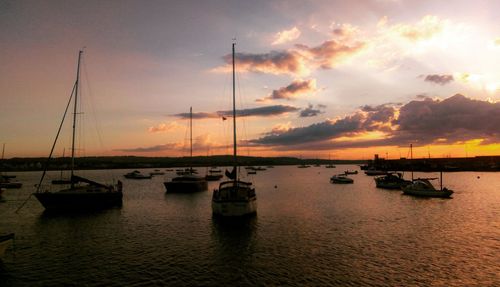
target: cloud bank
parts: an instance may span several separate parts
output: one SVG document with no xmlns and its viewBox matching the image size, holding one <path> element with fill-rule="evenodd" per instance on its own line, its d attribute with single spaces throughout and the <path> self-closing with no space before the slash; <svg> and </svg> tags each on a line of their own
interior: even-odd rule
<svg viewBox="0 0 500 287">
<path fill-rule="evenodd" d="M 471 99 L 459 94 L 443 100 L 434 100 L 427 98 L 423 100 L 414 100 L 400 107 L 391 104 L 376 106 L 364 106 L 354 113 L 338 120 L 329 120 L 304 127 L 291 128 L 277 133 L 266 133 L 260 138 L 249 141 L 255 145 L 273 146 L 283 149 L 292 149 L 301 147 L 330 148 L 363 147 L 397 145 L 402 146 L 410 143 L 429 144 L 437 142 L 442 143 L 453 143 L 475 139 L 483 139 L 484 143 L 500 141 L 500 103 L 492 103 L 485 101 Z M 375 139 L 363 138 L 368 132 L 378 132 L 384 135 Z"/>
<path fill-rule="evenodd" d="M 237 117 L 253 117 L 251 116 L 260 117 L 268 117 L 280 115 L 287 113 L 299 111 L 300 109 L 296 107 L 288 105 L 273 105 L 271 106 L 259 107 L 255 108 L 236 110 Z M 234 111 L 218 111 L 216 112 L 200 112 L 192 114 L 193 119 L 212 119 L 217 118 L 228 117 L 232 117 Z M 187 119 L 191 117 L 189 113 L 180 113 L 172 115 L 172 116 L 183 119 Z"/>
</svg>

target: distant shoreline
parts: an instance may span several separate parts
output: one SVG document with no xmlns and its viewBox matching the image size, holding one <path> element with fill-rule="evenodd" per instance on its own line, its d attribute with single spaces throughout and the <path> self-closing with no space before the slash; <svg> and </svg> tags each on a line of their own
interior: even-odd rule
<svg viewBox="0 0 500 287">
<path fill-rule="evenodd" d="M 500 171 L 500 156 L 483 156 L 467 158 L 447 158 L 399 159 L 349 160 L 301 159 L 293 157 L 259 157 L 239 156 L 238 163 L 242 166 L 263 166 L 296 165 L 306 164 L 308 165 L 345 164 L 366 165 L 371 168 L 392 171 L 406 171 L 410 170 L 419 171 Z M 229 166 L 233 165 L 233 158 L 229 155 L 218 155 L 216 156 L 176 157 L 148 157 L 126 156 L 86 157 L 75 158 L 75 168 L 80 170 L 99 169 L 125 169 L 186 167 Z M 42 171 L 47 162 L 47 158 L 13 158 L 0 160 L 0 171 L 4 172 L 13 171 Z M 53 158 L 49 161 L 48 170 L 69 170 L 70 157 L 59 158 Z"/>
</svg>

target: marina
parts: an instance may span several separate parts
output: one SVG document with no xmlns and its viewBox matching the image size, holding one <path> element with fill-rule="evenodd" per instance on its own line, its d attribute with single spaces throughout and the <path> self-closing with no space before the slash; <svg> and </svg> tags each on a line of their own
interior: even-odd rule
<svg viewBox="0 0 500 287">
<path fill-rule="evenodd" d="M 363 174 L 349 175 L 356 181 L 349 185 L 333 185 L 328 181 L 331 174 L 354 169 L 358 166 L 339 166 L 332 170 L 298 169 L 294 166 L 278 166 L 252 176 L 259 193 L 259 211 L 254 218 L 235 223 L 220 221 L 212 217 L 211 192 L 187 194 L 165 194 L 162 182 L 175 174 L 154 177 L 147 181 L 123 180 L 123 207 L 100 211 L 65 215 L 46 213 L 40 203 L 32 198 L 19 213 L 14 213 L 20 203 L 28 197 L 41 172 L 18 172 L 18 179 L 25 183 L 21 189 L 4 194 L 0 203 L 0 230 L 16 233 L 16 248 L 7 250 L 0 271 L 0 276 L 8 286 L 37 285 L 132 285 L 136 284 L 197 285 L 237 284 L 243 286 L 268 285 L 398 285 L 402 282 L 417 286 L 431 286 L 436 282 L 446 282 L 446 286 L 489 286 L 498 281 L 498 239 L 500 235 L 497 218 L 499 173 L 483 172 L 458 172 L 444 174 L 447 186 L 455 191 L 452 199 L 410 197 L 398 192 L 377 189 L 373 178 Z M 81 172 L 85 176 L 98 180 L 124 174 L 127 170 L 95 170 Z M 429 177 L 433 174 L 415 172 L 415 177 Z M 218 187 L 218 182 L 208 182 L 210 191 Z M 58 171 L 49 172 L 48 177 L 58 177 Z M 153 169 L 140 169 L 147 175 Z"/>
</svg>

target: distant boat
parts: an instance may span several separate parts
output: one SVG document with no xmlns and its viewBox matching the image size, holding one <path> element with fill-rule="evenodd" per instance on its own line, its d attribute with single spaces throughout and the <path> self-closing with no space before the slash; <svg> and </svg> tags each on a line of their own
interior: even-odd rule
<svg viewBox="0 0 500 287">
<path fill-rule="evenodd" d="M 153 176 L 156 175 L 163 175 L 166 173 L 161 171 L 158 169 L 153 170 L 155 171 L 148 173 Z"/>
<path fill-rule="evenodd" d="M 347 170 L 343 172 L 345 173 L 344 174 L 348 175 L 353 174 L 358 174 L 358 171 L 357 170 L 351 171 Z"/>
<path fill-rule="evenodd" d="M 210 169 L 206 175 L 205 174 L 205 179 L 208 181 L 216 181 L 220 180 L 223 176 L 220 169 Z"/>
<path fill-rule="evenodd" d="M 9 189 L 17 189 L 22 187 L 22 183 L 17 181 L 12 181 L 10 180 L 14 178 L 17 176 L 11 175 L 12 176 L 7 175 L 3 175 L 0 169 L 0 188 Z M 4 159 L 5 145 L 6 144 L 3 144 L 2 155 L 1 159 L 3 160 Z"/>
<path fill-rule="evenodd" d="M 191 168 L 186 168 L 184 169 L 180 169 L 176 170 L 176 174 L 180 176 L 185 175 L 187 175 L 198 174 L 198 173 L 195 169 Z"/>
<path fill-rule="evenodd" d="M 335 168 L 336 166 L 332 164 L 329 164 L 324 167 L 326 168 Z"/>
<path fill-rule="evenodd" d="M 359 165 L 360 169 L 363 170 L 368 170 L 369 169 L 369 165 L 365 164 L 361 165 Z"/>
<path fill-rule="evenodd" d="M 34 194 L 40 203 L 48 210 L 66 210 L 71 211 L 113 207 L 122 205 L 122 184 L 119 180 L 116 185 L 106 185 L 78 176 L 74 175 L 74 164 L 75 158 L 74 153 L 75 149 L 76 121 L 78 102 L 80 63 L 83 51 L 79 51 L 76 80 L 70 98 L 74 100 L 73 116 L 71 167 L 70 187 L 54 192 L 50 191 L 42 186 L 43 180 L 48 168 L 50 160 L 66 115 L 69 107 L 70 102 L 68 102 L 65 112 L 46 164 L 35 193 Z"/>
<path fill-rule="evenodd" d="M 253 169 L 256 171 L 264 171 L 268 169 L 261 167 L 257 167 Z"/>
<path fill-rule="evenodd" d="M 0 236 L 0 258 L 1 260 L 4 256 L 5 252 L 10 245 L 11 245 L 14 240 L 15 236 L 14 233 L 10 233 L 10 234 Z"/>
<path fill-rule="evenodd" d="M 128 179 L 135 179 L 139 180 L 146 179 L 150 179 L 152 178 L 152 174 L 148 174 L 148 175 L 143 174 L 139 171 L 137 170 L 135 170 L 131 172 L 125 174 L 124 177 Z"/>
<path fill-rule="evenodd" d="M 1 175 L 2 178 L 7 179 L 12 179 L 18 177 L 15 175 Z"/>
<path fill-rule="evenodd" d="M 402 189 L 412 183 L 412 181 L 406 180 L 403 177 L 401 173 L 389 173 L 384 176 L 382 176 L 374 178 L 376 185 L 377 188 L 390 189 Z"/>
<path fill-rule="evenodd" d="M 299 168 L 308 168 L 311 166 L 309 165 L 302 164 L 297 167 Z"/>
<path fill-rule="evenodd" d="M 344 174 L 337 174 L 339 175 L 335 175 L 330 178 L 331 183 L 342 184 L 350 184 L 354 182 L 354 180 L 348 177 Z"/>
<path fill-rule="evenodd" d="M 367 169 L 369 170 L 365 170 L 365 174 L 369 176 L 376 176 L 381 175 L 385 175 L 388 173 L 385 171 L 371 169 Z"/>
<path fill-rule="evenodd" d="M 164 185 L 167 193 L 189 193 L 205 191 L 208 189 L 208 184 L 206 178 L 194 175 L 194 169 L 191 167 L 185 170 L 188 172 L 180 176 L 174 178 L 170 181 L 164 182 Z M 192 108 L 191 106 L 190 111 L 190 157 L 192 160 Z"/>
<path fill-rule="evenodd" d="M 227 181 L 221 182 L 218 189 L 214 190 L 212 198 L 212 212 L 214 216 L 227 217 L 237 217 L 256 214 L 257 208 L 257 199 L 255 189 L 251 182 L 245 182 L 238 179 L 237 143 L 236 128 L 235 78 L 235 42 L 232 45 L 232 80 L 233 120 L 233 158 L 234 162 L 232 171 L 230 172 L 226 170 L 226 175 L 231 179 Z"/>
<path fill-rule="evenodd" d="M 22 187 L 22 183 L 20 182 L 13 182 L 9 180 L 5 180 L 5 181 L 0 182 L 0 188 L 11 189 L 18 189 Z"/>
</svg>

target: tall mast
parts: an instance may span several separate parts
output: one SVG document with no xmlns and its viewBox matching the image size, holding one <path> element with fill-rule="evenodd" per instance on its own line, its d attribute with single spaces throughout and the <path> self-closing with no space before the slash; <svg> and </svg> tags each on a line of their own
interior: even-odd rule
<svg viewBox="0 0 500 287">
<path fill-rule="evenodd" d="M 189 173 L 191 174 L 193 170 L 192 163 L 192 107 L 190 107 L 190 160 L 191 164 L 190 167 L 190 171 Z"/>
<path fill-rule="evenodd" d="M 236 129 L 236 115 L 235 94 L 235 43 L 232 43 L 232 69 L 233 95 L 233 139 L 234 159 L 234 170 L 236 174 L 235 179 L 236 181 L 237 179 L 237 170 L 236 172 L 237 164 L 237 150 Z"/>
<path fill-rule="evenodd" d="M 410 146 L 410 153 L 411 165 L 413 166 L 413 162 L 412 160 L 413 160 L 412 145 L 411 143 Z M 411 178 L 412 182 L 414 180 L 413 169 L 413 168 L 412 166 L 411 174 Z"/>
<path fill-rule="evenodd" d="M 71 164 L 71 188 L 74 188 L 73 176 L 74 174 L 74 161 L 75 145 L 76 123 L 77 108 L 78 96 L 78 90 L 80 71 L 81 54 L 82 56 L 83 51 L 80 50 L 78 56 L 77 73 L 75 85 L 75 94 L 74 105 L 73 116 L 72 137 L 72 143 Z"/>
<path fill-rule="evenodd" d="M 4 155 L 5 147 L 5 143 L 3 143 L 2 154 L 1 161 L 2 159 L 2 165 L 3 163 Z M 3 169 L 0 169 L 0 175 L 2 175 L 2 173 Z M 2 180 L 1 178 L 0 181 Z"/>
</svg>

